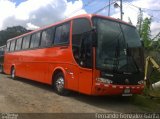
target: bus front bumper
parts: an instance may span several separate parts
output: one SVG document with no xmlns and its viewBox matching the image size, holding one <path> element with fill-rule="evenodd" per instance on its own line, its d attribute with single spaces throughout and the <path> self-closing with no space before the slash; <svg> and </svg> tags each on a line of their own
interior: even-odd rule
<svg viewBox="0 0 160 119">
<path fill-rule="evenodd" d="M 95 83 L 95 86 L 94 86 L 92 94 L 95 95 L 117 95 L 128 96 L 132 96 L 134 94 L 141 94 L 144 88 L 144 85 L 143 84 L 139 85 L 119 85 L 107 84 L 99 83 Z"/>
</svg>

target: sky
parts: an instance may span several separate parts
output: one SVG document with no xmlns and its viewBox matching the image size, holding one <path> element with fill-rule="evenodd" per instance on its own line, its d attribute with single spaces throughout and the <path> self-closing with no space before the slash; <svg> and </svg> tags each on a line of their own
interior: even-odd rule
<svg viewBox="0 0 160 119">
<path fill-rule="evenodd" d="M 109 0 L 0 0 L 0 30 L 2 30 L 8 27 L 19 25 L 24 26 L 25 28 L 33 30 L 59 21 L 67 18 L 81 14 L 92 13 L 100 14 L 103 15 L 108 16 L 109 10 L 108 8 Z M 160 30 L 160 0 L 123 0 L 123 10 L 124 14 L 123 16 L 123 20 L 127 22 L 129 21 L 128 19 L 132 20 L 133 25 L 137 25 L 137 16 L 139 12 L 139 8 L 142 8 L 144 18 L 149 17 L 153 18 L 152 19 L 151 28 L 152 33 L 152 37 L 156 35 Z M 116 18 L 120 18 L 120 9 L 118 8 L 114 8 L 113 3 L 112 5 L 111 3 L 110 12 L 110 16 Z M 110 0 L 111 2 L 112 3 L 116 1 L 119 5 L 119 0 L 114 0 Z M 101 8 L 105 8 L 101 10 L 100 11 Z"/>
</svg>

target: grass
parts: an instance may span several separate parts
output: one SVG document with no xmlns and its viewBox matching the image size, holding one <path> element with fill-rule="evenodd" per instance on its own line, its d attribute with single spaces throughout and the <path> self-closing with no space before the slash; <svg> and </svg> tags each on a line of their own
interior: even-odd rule
<svg viewBox="0 0 160 119">
<path fill-rule="evenodd" d="M 160 112 L 160 100 L 159 99 L 155 99 L 151 98 L 141 95 L 137 95 L 133 96 L 132 100 L 131 98 L 132 103 L 138 106 L 143 110 L 149 112 Z"/>
<path fill-rule="evenodd" d="M 135 95 L 130 99 L 131 103 L 138 106 L 143 110 L 149 112 L 160 112 L 160 89 L 155 91 L 150 90 L 146 89 L 145 88 L 144 93 L 143 95 Z"/>
</svg>

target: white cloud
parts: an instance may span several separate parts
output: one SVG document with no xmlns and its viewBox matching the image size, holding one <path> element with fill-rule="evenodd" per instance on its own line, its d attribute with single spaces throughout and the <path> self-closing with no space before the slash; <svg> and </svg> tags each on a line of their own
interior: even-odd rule
<svg viewBox="0 0 160 119">
<path fill-rule="evenodd" d="M 160 31 L 160 23 L 156 22 L 152 22 L 151 26 L 152 36 L 153 37 L 159 33 Z"/>
<path fill-rule="evenodd" d="M 36 26 L 31 23 L 27 23 L 26 25 L 28 26 L 25 28 L 30 29 L 36 29 L 41 27 L 37 26 Z"/>
<path fill-rule="evenodd" d="M 72 2 L 68 2 L 67 4 L 67 8 L 65 12 L 65 16 L 68 16 L 69 17 L 77 15 L 86 13 L 84 9 L 82 9 L 83 7 L 83 2 L 80 0 L 76 1 L 75 0 L 74 5 Z"/>
<path fill-rule="evenodd" d="M 4 11 L 2 12 L 0 12 L 0 30 L 5 28 L 9 26 L 12 26 L 21 25 L 29 29 L 33 29 L 47 25 L 63 19 L 69 16 L 72 16 L 73 11 L 78 10 L 74 15 L 87 13 L 83 9 L 82 10 L 83 4 L 82 0 L 80 0 L 73 2 L 67 2 L 67 0 L 28 0 L 21 3 L 20 3 L 17 7 L 15 3 L 10 1 L 11 0 L 0 0 L 0 11 Z"/>
<path fill-rule="evenodd" d="M 3 23 L 4 20 L 9 17 L 13 15 L 15 8 L 15 3 L 13 3 L 7 0 L 0 0 L 0 29 L 2 29 Z"/>
</svg>

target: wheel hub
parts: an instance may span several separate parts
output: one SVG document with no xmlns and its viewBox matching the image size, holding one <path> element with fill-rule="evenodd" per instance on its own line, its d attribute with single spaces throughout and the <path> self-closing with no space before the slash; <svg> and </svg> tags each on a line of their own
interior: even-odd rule
<svg viewBox="0 0 160 119">
<path fill-rule="evenodd" d="M 59 77 L 56 82 L 56 86 L 58 90 L 59 91 L 63 89 L 64 87 L 64 79 L 61 77 Z"/>
</svg>

